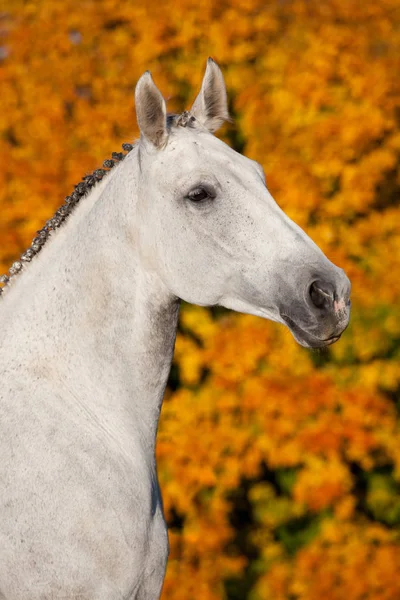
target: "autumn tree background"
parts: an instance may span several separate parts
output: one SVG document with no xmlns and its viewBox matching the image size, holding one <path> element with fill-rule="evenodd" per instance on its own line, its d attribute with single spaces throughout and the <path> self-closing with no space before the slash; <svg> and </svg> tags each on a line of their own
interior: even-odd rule
<svg viewBox="0 0 400 600">
<path fill-rule="evenodd" d="M 394 600 L 400 597 L 400 365 L 400 205 L 400 6 L 398 0 L 363 1 L 359 0 L 285 0 L 177 1 L 172 5 L 145 1 L 87 0 L 0 0 L 0 266 L 3 273 L 85 173 L 100 165 L 121 143 L 137 137 L 133 100 L 134 83 L 149 68 L 173 111 L 188 109 L 198 90 L 208 55 L 217 59 L 226 77 L 234 124 L 225 127 L 220 135 L 237 150 L 263 163 L 269 189 L 283 209 L 318 243 L 331 260 L 345 269 L 353 283 L 351 325 L 340 342 L 321 354 L 299 348 L 286 328 L 255 318 L 213 309 L 183 308 L 173 368 L 163 410 L 158 443 L 159 474 L 170 531 L 171 552 L 163 600 L 343 600 Z"/>
</svg>

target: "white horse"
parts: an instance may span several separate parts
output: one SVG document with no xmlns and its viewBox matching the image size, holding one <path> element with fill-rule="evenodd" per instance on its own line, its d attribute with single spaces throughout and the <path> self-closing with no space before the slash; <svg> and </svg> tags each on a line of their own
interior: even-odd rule
<svg viewBox="0 0 400 600">
<path fill-rule="evenodd" d="M 168 552 L 168 538 L 156 472 L 155 447 L 158 420 L 173 353 L 180 299 L 204 306 L 219 305 L 287 324 L 300 345 L 319 348 L 336 341 L 348 323 L 350 281 L 279 208 L 267 190 L 262 166 L 232 150 L 211 134 L 228 116 L 225 85 L 219 67 L 209 58 L 201 89 L 189 113 L 167 116 L 165 102 L 147 71 L 136 87 L 136 107 L 141 139 L 106 177 L 101 170 L 85 178 L 12 269 L 1 300 L 0 475 L 0 598 L 8 600 L 156 600 L 161 592 Z M 86 197 L 65 220 L 82 194 Z"/>
</svg>

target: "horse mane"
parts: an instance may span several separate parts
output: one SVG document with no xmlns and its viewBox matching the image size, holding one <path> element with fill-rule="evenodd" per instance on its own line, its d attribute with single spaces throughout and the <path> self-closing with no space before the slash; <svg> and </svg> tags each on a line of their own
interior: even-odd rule
<svg viewBox="0 0 400 600">
<path fill-rule="evenodd" d="M 122 148 L 125 152 L 113 152 L 111 159 L 104 160 L 103 165 L 104 168 L 94 170 L 90 173 L 83 176 L 82 181 L 75 185 L 72 193 L 66 196 L 64 202 L 56 211 L 52 218 L 48 220 L 44 226 L 36 233 L 29 248 L 22 253 L 19 260 L 17 260 L 12 264 L 7 273 L 0 276 L 0 284 L 7 285 L 10 279 L 22 271 L 25 263 L 29 263 L 42 249 L 53 232 L 59 228 L 73 212 L 75 207 L 80 201 L 84 197 L 92 190 L 92 188 L 106 176 L 114 166 L 124 159 L 130 151 L 134 148 L 134 144 L 127 143 L 123 143 Z M 3 292 L 4 286 L 0 288 L 0 297 Z"/>
<path fill-rule="evenodd" d="M 82 177 L 82 181 L 75 185 L 72 193 L 66 196 L 63 203 L 41 229 L 37 231 L 29 248 L 22 253 L 19 259 L 12 264 L 7 273 L 0 275 L 0 298 L 5 287 L 13 277 L 22 271 L 25 263 L 29 263 L 42 249 L 53 232 L 57 230 L 73 212 L 75 207 L 83 197 L 87 196 L 94 186 L 104 178 L 116 164 L 122 161 L 133 148 L 135 144 L 127 143 L 123 143 L 122 148 L 124 152 L 113 152 L 111 158 L 103 161 L 103 168 L 98 168 L 87 174 Z M 197 124 L 195 117 L 187 110 L 180 114 L 167 113 L 167 127 L 170 131 L 173 127 L 186 127 L 195 128 Z"/>
</svg>

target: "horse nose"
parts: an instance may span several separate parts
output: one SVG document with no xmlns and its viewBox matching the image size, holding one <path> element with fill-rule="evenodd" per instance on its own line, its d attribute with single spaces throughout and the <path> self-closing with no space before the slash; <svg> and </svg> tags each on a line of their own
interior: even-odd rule
<svg viewBox="0 0 400 600">
<path fill-rule="evenodd" d="M 317 308 L 323 310 L 332 310 L 335 299 L 335 288 L 332 283 L 319 280 L 315 280 L 311 285 L 309 289 L 309 296 L 313 305 Z"/>
<path fill-rule="evenodd" d="M 339 317 L 343 317 L 350 305 L 350 297 L 351 285 L 349 279 L 342 271 L 334 281 L 328 281 L 324 279 L 318 279 L 313 281 L 310 286 L 308 292 L 312 307 L 324 313 L 333 313 Z"/>
</svg>

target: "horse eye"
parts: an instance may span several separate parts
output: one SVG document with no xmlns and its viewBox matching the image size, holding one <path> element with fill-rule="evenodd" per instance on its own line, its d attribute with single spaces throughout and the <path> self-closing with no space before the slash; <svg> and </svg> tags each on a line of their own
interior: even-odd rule
<svg viewBox="0 0 400 600">
<path fill-rule="evenodd" d="M 206 199 L 210 197 L 209 193 L 205 189 L 200 187 L 195 189 L 190 192 L 189 193 L 187 197 L 191 200 L 195 202 L 199 202 Z"/>
</svg>

